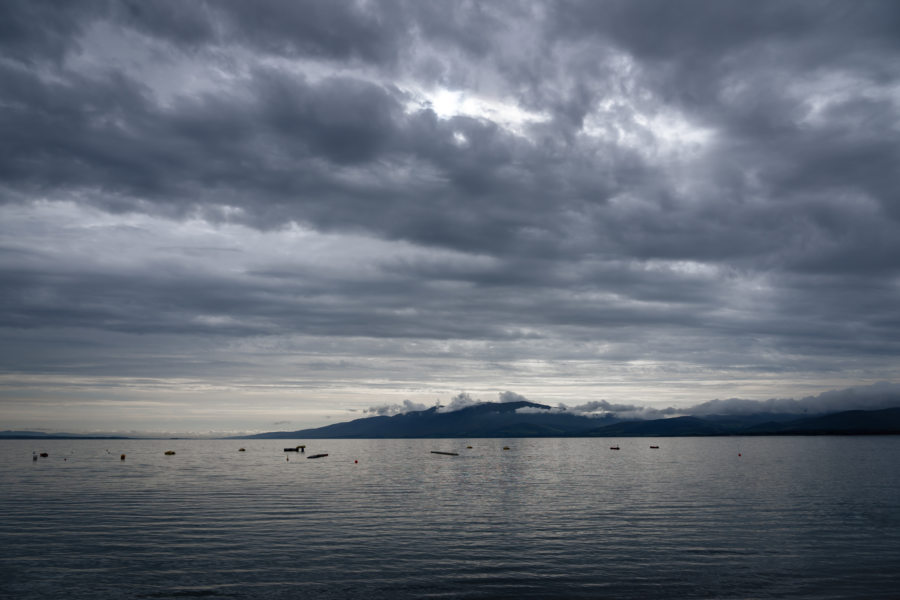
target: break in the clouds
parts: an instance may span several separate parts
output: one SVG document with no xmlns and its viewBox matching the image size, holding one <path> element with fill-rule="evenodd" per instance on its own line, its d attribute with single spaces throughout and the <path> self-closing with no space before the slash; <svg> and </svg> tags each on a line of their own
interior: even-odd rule
<svg viewBox="0 0 900 600">
<path fill-rule="evenodd" d="M 260 429 L 280 420 L 312 426 L 366 407 L 446 404 L 466 389 L 476 397 L 513 389 L 536 402 L 577 406 L 603 401 L 622 406 L 689 406 L 714 398 L 792 398 L 898 378 L 900 341 L 900 7 L 894 2 L 591 1 L 587 2 L 359 2 L 4 2 L 0 10 L 0 397 L 5 425 L 18 428 Z"/>
</svg>

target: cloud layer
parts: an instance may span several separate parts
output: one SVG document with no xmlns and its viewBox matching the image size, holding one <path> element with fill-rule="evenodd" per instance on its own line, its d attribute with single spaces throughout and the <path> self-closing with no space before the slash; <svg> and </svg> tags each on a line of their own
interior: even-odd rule
<svg viewBox="0 0 900 600">
<path fill-rule="evenodd" d="M 155 418 L 133 404 L 149 397 L 173 402 L 182 418 L 250 429 L 282 418 L 310 422 L 373 405 L 432 404 L 467 389 L 486 394 L 512 388 L 545 403 L 686 406 L 709 397 L 801 397 L 827 389 L 898 379 L 900 270 L 900 7 L 891 1 L 823 2 L 347 2 L 13 2 L 0 6 L 0 328 L 0 400 L 15 424 L 37 427 L 59 417 L 86 425 L 99 418 L 90 401 L 111 401 L 109 424 Z M 217 422 L 216 398 L 235 405 L 234 414 Z"/>
</svg>

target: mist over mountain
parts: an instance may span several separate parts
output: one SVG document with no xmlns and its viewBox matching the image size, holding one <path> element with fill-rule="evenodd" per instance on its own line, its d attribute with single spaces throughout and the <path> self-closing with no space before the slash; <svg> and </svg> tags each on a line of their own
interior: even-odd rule
<svg viewBox="0 0 900 600">
<path fill-rule="evenodd" d="M 367 417 L 344 423 L 338 423 L 319 428 L 288 432 L 274 432 L 247 436 L 253 438 L 310 438 L 399 438 L 464 437 L 547 437 L 571 435 L 605 424 L 615 423 L 619 420 L 612 416 L 594 418 L 553 409 L 549 406 L 520 400 L 509 402 L 489 402 L 472 404 L 456 410 L 447 411 L 441 406 L 389 416 Z"/>
<path fill-rule="evenodd" d="M 833 412 L 811 416 L 802 413 L 760 412 L 762 408 L 784 406 L 778 403 L 716 402 L 699 405 L 703 407 L 715 407 L 726 413 L 703 416 L 681 414 L 677 416 L 645 419 L 624 418 L 611 412 L 589 416 L 582 411 L 518 400 L 499 402 L 469 403 L 466 396 L 453 410 L 440 406 L 397 414 L 372 416 L 313 429 L 263 433 L 245 437 L 257 438 L 310 439 L 335 438 L 438 438 L 569 437 L 687 436 L 736 435 L 815 435 L 900 434 L 900 400 L 896 400 L 897 406 L 876 410 L 854 410 Z M 789 406 L 795 410 L 808 410 L 811 401 L 824 396 L 828 399 L 839 397 L 871 397 L 844 393 L 813 397 Z M 893 396 L 882 394 L 879 401 L 889 401 Z M 626 412 L 633 413 L 635 408 L 629 405 Z M 501 395 L 501 400 L 518 395 Z M 739 409 L 729 414 L 728 408 Z"/>
</svg>

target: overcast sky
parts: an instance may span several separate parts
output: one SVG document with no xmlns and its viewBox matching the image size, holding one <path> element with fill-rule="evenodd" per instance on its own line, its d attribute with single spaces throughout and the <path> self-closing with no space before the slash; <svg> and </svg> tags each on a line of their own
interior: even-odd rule
<svg viewBox="0 0 900 600">
<path fill-rule="evenodd" d="M 0 12 L 0 429 L 203 431 L 297 429 L 352 418 L 371 406 L 447 403 L 461 392 L 492 402 L 505 390 L 545 404 L 621 403 L 662 408 L 726 399 L 796 398 L 900 378 L 900 3 L 891 0 L 846 2 L 646 1 L 529 2 L 389 1 L 46 2 L 5 0 Z"/>
</svg>

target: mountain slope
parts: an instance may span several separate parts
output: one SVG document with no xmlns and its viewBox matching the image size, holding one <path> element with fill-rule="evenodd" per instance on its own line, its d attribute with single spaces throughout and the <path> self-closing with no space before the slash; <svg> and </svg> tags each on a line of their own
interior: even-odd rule
<svg viewBox="0 0 900 600">
<path fill-rule="evenodd" d="M 603 420 L 562 412 L 551 411 L 549 406 L 523 401 L 501 403 L 481 403 L 451 412 L 441 412 L 437 407 L 388 417 L 382 416 L 357 419 L 346 423 L 338 423 L 319 428 L 288 432 L 274 432 L 247 436 L 252 438 L 309 439 L 336 438 L 418 438 L 441 437 L 544 437 L 573 435 L 597 427 L 600 422 L 613 423 L 615 418 Z M 518 412 L 523 409 L 531 409 L 525 412 Z"/>
<path fill-rule="evenodd" d="M 871 411 L 857 410 L 803 418 L 785 414 L 699 417 L 687 416 L 650 420 L 622 421 L 611 415 L 601 418 L 584 416 L 551 409 L 547 406 L 524 401 L 502 403 L 481 403 L 451 412 L 442 412 L 437 406 L 427 410 L 391 416 L 368 417 L 318 428 L 289 432 L 273 432 L 241 437 L 281 439 L 366 438 L 428 438 L 547 437 L 710 436 L 721 435 L 827 435 L 900 434 L 900 408 Z"/>
</svg>

